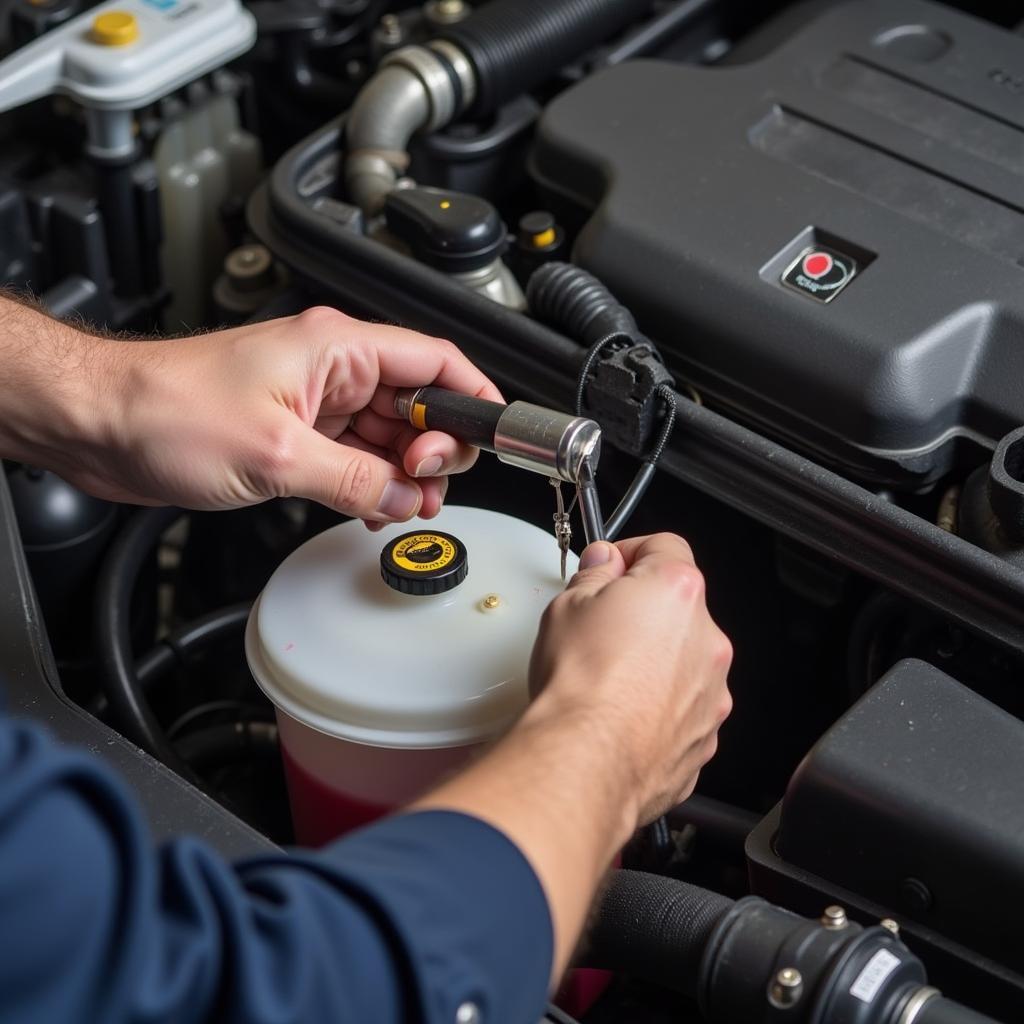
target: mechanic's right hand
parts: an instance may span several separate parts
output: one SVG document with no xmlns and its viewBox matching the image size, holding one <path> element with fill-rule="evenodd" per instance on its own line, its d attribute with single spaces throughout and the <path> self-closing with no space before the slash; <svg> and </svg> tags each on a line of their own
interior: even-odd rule
<svg viewBox="0 0 1024 1024">
<path fill-rule="evenodd" d="M 618 542 L 591 544 L 582 554 L 579 571 L 545 612 L 531 662 L 531 687 L 540 693 L 533 710 L 535 714 L 545 705 L 552 714 L 566 716 L 591 734 L 632 780 L 638 823 L 648 822 L 692 793 L 700 770 L 717 750 L 717 731 L 733 707 L 726 680 L 733 652 L 730 643 L 711 618 L 705 602 L 704 583 L 687 542 L 674 535 L 664 534 Z"/>
<path fill-rule="evenodd" d="M 238 508 L 276 497 L 301 496 L 376 525 L 439 514 L 448 476 L 472 467 L 478 452 L 441 431 L 418 431 L 394 413 L 395 389 L 433 385 L 500 402 L 500 392 L 452 343 L 396 327 L 359 321 L 330 308 L 318 307 L 293 316 L 180 339 L 128 343 L 85 335 L 17 306 L 20 318 L 69 335 L 64 345 L 75 354 L 75 368 L 57 379 L 74 400 L 78 420 L 88 426 L 52 446 L 43 463 L 88 492 L 106 499 L 144 504 L 174 504 L 204 510 Z"/>
</svg>

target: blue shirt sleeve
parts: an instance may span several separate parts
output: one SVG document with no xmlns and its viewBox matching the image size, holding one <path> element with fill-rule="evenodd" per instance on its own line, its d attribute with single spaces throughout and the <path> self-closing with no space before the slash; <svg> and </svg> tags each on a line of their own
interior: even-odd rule
<svg viewBox="0 0 1024 1024">
<path fill-rule="evenodd" d="M 420 812 L 391 817 L 317 852 L 265 855 L 230 866 L 198 841 L 185 836 L 155 851 L 139 813 L 114 774 L 87 753 L 57 746 L 32 723 L 0 718 L 0 1024 L 43 1024 L 84 1022 L 162 1024 L 208 1021 L 266 1024 L 318 1022 L 455 1024 L 458 1019 L 486 1024 L 535 1024 L 543 1015 L 553 946 L 550 915 L 539 881 L 521 853 L 503 834 L 475 818 L 450 812 Z"/>
</svg>

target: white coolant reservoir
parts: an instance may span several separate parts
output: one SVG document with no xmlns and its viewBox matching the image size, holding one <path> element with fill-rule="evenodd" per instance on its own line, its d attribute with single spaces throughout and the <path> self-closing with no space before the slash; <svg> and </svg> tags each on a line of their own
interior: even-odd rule
<svg viewBox="0 0 1024 1024">
<path fill-rule="evenodd" d="M 527 668 L 541 613 L 561 587 L 554 537 L 532 525 L 494 511 L 452 506 L 428 523 L 394 525 L 372 534 L 359 522 L 344 523 L 314 538 L 291 555 L 274 574 L 254 607 L 246 635 L 247 658 L 257 682 L 276 705 L 297 837 L 308 844 L 321 842 L 410 800 L 432 786 L 510 724 L 527 704 Z"/>
</svg>

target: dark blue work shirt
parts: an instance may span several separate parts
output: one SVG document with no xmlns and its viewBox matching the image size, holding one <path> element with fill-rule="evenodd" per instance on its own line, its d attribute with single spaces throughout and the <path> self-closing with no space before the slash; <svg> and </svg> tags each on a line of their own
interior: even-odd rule
<svg viewBox="0 0 1024 1024">
<path fill-rule="evenodd" d="M 4 1024 L 189 1024 L 202 1021 L 254 1024 L 389 1024 L 393 1022 L 535 1024 L 543 1014 L 552 954 L 552 931 L 548 907 L 538 879 L 518 849 L 501 833 L 471 816 L 439 811 L 409 813 L 382 821 L 317 852 L 272 853 L 229 865 L 199 841 L 184 836 L 156 850 L 126 788 L 101 762 L 84 752 L 58 746 L 36 724 L 0 718 L 0 1021 Z"/>
</svg>

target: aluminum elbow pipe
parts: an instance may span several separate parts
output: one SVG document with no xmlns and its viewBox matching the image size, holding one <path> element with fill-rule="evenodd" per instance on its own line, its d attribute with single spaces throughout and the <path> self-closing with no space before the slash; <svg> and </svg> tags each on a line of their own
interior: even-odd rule
<svg viewBox="0 0 1024 1024">
<path fill-rule="evenodd" d="M 448 124 L 471 103 L 475 95 L 475 76 L 469 61 L 455 45 L 442 39 L 423 46 L 409 46 L 388 54 L 378 71 L 361 91 L 350 113 L 346 130 L 347 144 L 345 179 L 350 199 L 366 213 L 372 215 L 380 210 L 387 195 L 407 169 L 409 161 L 408 147 L 410 139 L 418 132 L 433 132 Z"/>
</svg>

